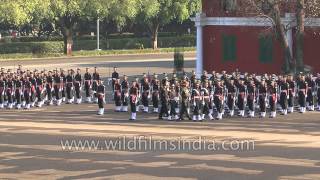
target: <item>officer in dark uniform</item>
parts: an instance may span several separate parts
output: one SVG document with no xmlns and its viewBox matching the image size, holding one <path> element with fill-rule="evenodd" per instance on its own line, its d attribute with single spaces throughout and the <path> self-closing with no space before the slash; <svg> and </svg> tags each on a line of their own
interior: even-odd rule
<svg viewBox="0 0 320 180">
<path fill-rule="evenodd" d="M 119 78 L 119 73 L 117 71 L 117 67 L 115 67 L 113 68 L 112 79 L 112 89 L 114 92 L 114 87 L 115 83 L 120 77 Z"/>
</svg>

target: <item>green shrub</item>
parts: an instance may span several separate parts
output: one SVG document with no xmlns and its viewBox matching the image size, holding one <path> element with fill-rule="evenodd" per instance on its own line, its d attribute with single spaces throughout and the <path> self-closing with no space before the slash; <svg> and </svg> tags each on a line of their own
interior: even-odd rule
<svg viewBox="0 0 320 180">
<path fill-rule="evenodd" d="M 44 54 L 53 53 L 63 53 L 64 46 L 63 42 L 16 42 L 14 43 L 8 43 L 0 44 L 0 54 L 23 53 Z"/>
</svg>

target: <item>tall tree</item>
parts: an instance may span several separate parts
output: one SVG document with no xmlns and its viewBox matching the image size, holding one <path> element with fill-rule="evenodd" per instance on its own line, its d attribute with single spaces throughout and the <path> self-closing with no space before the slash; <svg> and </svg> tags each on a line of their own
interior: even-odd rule
<svg viewBox="0 0 320 180">
<path fill-rule="evenodd" d="M 137 17 L 138 22 L 143 25 L 147 26 L 152 41 L 152 45 L 153 49 L 157 49 L 158 45 L 158 36 L 159 28 L 169 23 L 173 20 L 178 20 L 176 21 L 182 22 L 190 17 L 200 10 L 201 4 L 201 0 L 138 0 L 139 8 L 139 13 Z"/>
</svg>

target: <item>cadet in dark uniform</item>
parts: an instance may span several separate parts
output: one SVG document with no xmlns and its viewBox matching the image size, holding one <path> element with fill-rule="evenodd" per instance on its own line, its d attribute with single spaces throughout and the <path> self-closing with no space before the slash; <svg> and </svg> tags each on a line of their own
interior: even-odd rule
<svg viewBox="0 0 320 180">
<path fill-rule="evenodd" d="M 208 80 L 205 80 L 203 84 L 203 87 L 201 88 L 202 104 L 203 105 L 202 110 L 202 119 L 205 119 L 205 116 L 208 116 L 210 120 L 213 120 L 214 119 L 212 115 L 212 110 L 211 112 L 212 107 L 210 107 L 211 99 L 210 93 L 209 84 Z"/>
<path fill-rule="evenodd" d="M 232 79 L 227 83 L 226 88 L 227 86 L 227 104 L 229 111 L 229 115 L 232 117 L 234 115 L 234 111 L 236 98 L 236 94 L 237 88 L 234 83 L 234 80 Z"/>
<path fill-rule="evenodd" d="M 59 106 L 61 105 L 62 101 L 61 96 L 62 86 L 61 86 L 63 82 L 63 79 L 61 78 L 59 73 L 58 72 L 57 70 L 54 76 L 54 92 L 56 101 L 56 105 Z"/>
<path fill-rule="evenodd" d="M 253 80 L 249 80 L 249 82 L 247 88 L 247 103 L 249 108 L 249 112 L 248 116 L 249 118 L 253 118 L 255 114 L 255 106 L 256 92 L 256 88 Z"/>
<path fill-rule="evenodd" d="M 169 97 L 168 90 L 169 82 L 166 82 L 164 85 L 163 83 L 160 89 L 160 97 L 161 107 L 159 115 L 159 119 L 163 119 L 163 117 L 168 117 L 169 115 L 168 103 Z"/>
<path fill-rule="evenodd" d="M 154 73 L 154 77 L 151 82 L 151 90 L 152 96 L 153 112 L 155 113 L 159 113 L 159 97 L 160 81 L 158 80 L 158 76 L 155 74 Z"/>
<path fill-rule="evenodd" d="M 178 120 L 178 116 L 176 110 L 177 107 L 178 109 L 179 94 L 176 90 L 175 84 L 173 84 L 170 86 L 169 95 L 170 113 L 168 119 L 170 121 L 174 120 Z"/>
<path fill-rule="evenodd" d="M 202 98 L 200 92 L 201 90 L 199 82 L 196 82 L 195 85 L 194 90 L 193 88 L 191 98 L 193 105 L 194 109 L 193 110 L 193 115 L 192 120 L 195 121 L 202 121 L 202 115 L 201 108 Z"/>
<path fill-rule="evenodd" d="M 104 86 L 102 81 L 100 80 L 98 80 L 97 83 L 97 89 L 96 94 L 97 92 L 98 105 L 99 109 L 98 111 L 98 115 L 104 115 L 104 111 L 105 111 L 104 107 L 105 101 L 105 86 Z"/>
<path fill-rule="evenodd" d="M 89 71 L 89 68 L 86 68 L 86 73 L 84 75 L 84 86 L 86 98 L 85 102 L 86 101 L 87 103 L 91 103 L 91 98 L 90 91 L 92 84 L 92 77 Z"/>
<path fill-rule="evenodd" d="M 113 97 L 115 104 L 115 112 L 121 112 L 121 88 L 120 79 L 115 79 L 115 81 L 113 83 Z"/>
<path fill-rule="evenodd" d="M 0 78 L 0 109 L 3 109 L 4 107 L 4 101 L 5 93 L 6 83 L 5 83 L 3 75 L 1 73 Z"/>
<path fill-rule="evenodd" d="M 101 80 L 100 77 L 100 75 L 97 71 L 97 67 L 95 67 L 94 70 L 94 72 L 92 76 L 93 81 L 92 84 L 92 89 L 94 101 L 96 103 L 98 102 L 97 95 L 96 93 L 98 84 L 97 82 L 100 80 Z"/>
<path fill-rule="evenodd" d="M 298 86 L 298 101 L 300 108 L 300 113 L 305 113 L 306 111 L 306 103 L 307 91 L 308 85 L 306 81 L 305 82 L 305 77 L 304 75 L 300 75 L 300 77 L 298 81 L 297 88 Z"/>
<path fill-rule="evenodd" d="M 73 94 L 73 88 L 74 78 L 72 70 L 68 70 L 68 75 L 66 77 L 66 86 L 67 100 L 67 104 L 72 104 L 74 99 Z"/>
<path fill-rule="evenodd" d="M 296 91 L 297 85 L 295 81 L 293 80 L 293 76 L 291 75 L 289 75 L 287 79 L 287 82 L 289 86 L 289 92 L 288 90 L 289 95 L 288 102 L 288 113 L 293 113 L 294 111 L 294 102 L 296 95 Z"/>
<path fill-rule="evenodd" d="M 149 106 L 150 90 L 150 85 L 147 77 L 145 75 L 144 77 L 141 84 L 142 94 L 142 103 L 144 112 L 147 113 L 149 112 Z"/>
<path fill-rule="evenodd" d="M 238 89 L 237 92 L 237 105 L 239 109 L 239 113 L 237 114 L 241 117 L 244 117 L 245 113 L 245 108 L 247 93 L 247 88 L 244 84 L 244 82 L 241 78 L 239 81 L 239 83 L 237 89 Z"/>
<path fill-rule="evenodd" d="M 193 120 L 192 119 L 190 116 L 188 109 L 189 105 L 190 93 L 188 88 L 189 86 L 188 82 L 185 80 L 184 79 L 181 83 L 181 106 L 179 120 L 184 120 L 184 114 L 189 120 Z"/>
<path fill-rule="evenodd" d="M 271 83 L 268 89 L 269 98 L 270 112 L 271 110 L 270 114 L 270 118 L 275 118 L 276 116 L 276 111 L 277 99 L 278 99 L 277 95 L 278 91 L 276 82 L 275 81 L 271 81 Z"/>
<path fill-rule="evenodd" d="M 116 81 L 119 80 L 119 73 L 117 71 L 117 67 L 114 67 L 113 69 L 112 78 L 111 76 L 112 80 L 112 89 L 114 93 L 114 90 L 115 86 L 114 86 Z"/>
<path fill-rule="evenodd" d="M 320 110 L 320 73 L 317 74 L 316 85 L 317 98 L 318 110 L 319 112 Z"/>
<path fill-rule="evenodd" d="M 138 82 L 134 81 L 133 80 L 132 85 L 129 91 L 130 101 L 130 105 L 131 115 L 130 120 L 136 120 L 137 106 L 138 99 L 139 93 L 139 88 L 137 87 L 137 83 Z"/>
<path fill-rule="evenodd" d="M 282 77 L 279 81 L 279 87 L 280 97 L 281 113 L 283 115 L 287 115 L 288 107 L 289 91 L 290 86 L 288 82 L 287 83 L 287 79 L 286 77 Z"/>
<path fill-rule="evenodd" d="M 128 77 L 125 75 L 124 74 L 123 81 L 121 83 L 121 105 L 122 103 L 121 111 L 124 112 L 128 112 L 128 107 L 130 99 L 129 98 L 129 86 L 130 86 L 128 81 Z"/>
<path fill-rule="evenodd" d="M 53 80 L 52 73 L 53 72 L 49 71 L 47 76 L 46 79 L 46 87 L 47 103 L 46 101 L 47 105 L 52 105 L 53 103 L 52 97 L 53 87 Z"/>
<path fill-rule="evenodd" d="M 74 103 L 78 104 L 81 104 L 82 102 L 81 92 L 82 84 L 82 78 L 81 74 L 80 69 L 77 69 L 77 72 L 74 78 L 74 82 L 75 94 L 76 102 Z"/>
<path fill-rule="evenodd" d="M 62 102 L 65 102 L 66 100 L 66 76 L 64 70 L 61 69 L 60 71 L 61 85 L 61 92 Z"/>
<path fill-rule="evenodd" d="M 266 115 L 267 100 L 268 96 L 267 98 L 268 87 L 266 83 L 265 79 L 262 79 L 260 85 L 259 83 L 258 92 L 258 99 L 260 110 L 260 118 L 264 118 Z"/>
<path fill-rule="evenodd" d="M 22 82 L 20 76 L 17 76 L 14 81 L 15 87 L 15 93 L 16 105 L 16 109 L 21 109 L 22 103 L 22 98 L 21 100 L 22 94 Z"/>
<path fill-rule="evenodd" d="M 224 89 L 223 85 L 221 81 L 217 81 L 217 83 L 215 87 L 214 96 L 214 103 L 216 107 L 217 111 L 217 115 L 216 118 L 217 120 L 221 120 L 223 115 L 223 111 L 224 105 L 223 107 L 224 99 Z"/>
<path fill-rule="evenodd" d="M 315 93 L 316 91 L 316 85 L 314 80 L 313 79 L 312 74 L 310 74 L 306 77 L 306 81 L 308 85 L 307 92 L 307 99 L 306 97 L 307 106 L 309 111 L 313 111 L 315 110 L 314 103 L 315 98 L 313 97 L 317 94 Z"/>
<path fill-rule="evenodd" d="M 37 103 L 37 107 L 42 107 L 43 103 L 44 104 L 42 95 L 44 90 L 44 81 L 42 75 L 38 74 L 36 76 L 36 85 L 37 83 L 36 88 Z"/>
</svg>

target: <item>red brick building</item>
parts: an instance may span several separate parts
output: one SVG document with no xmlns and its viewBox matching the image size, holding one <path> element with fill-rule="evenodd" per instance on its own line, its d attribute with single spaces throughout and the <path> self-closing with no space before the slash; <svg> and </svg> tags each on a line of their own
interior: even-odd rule
<svg viewBox="0 0 320 180">
<path fill-rule="evenodd" d="M 193 19 L 197 28 L 197 73 L 200 74 L 203 70 L 212 71 L 212 70 L 219 71 L 225 70 L 229 72 L 238 69 L 243 72 L 258 73 L 281 73 L 284 62 L 284 51 L 279 42 L 273 35 L 271 25 L 273 24 L 265 18 L 257 17 L 253 12 L 251 17 L 247 15 L 245 17 L 240 14 L 250 14 L 252 13 L 241 13 L 236 11 L 229 11 L 222 2 L 223 0 L 202 0 L 203 6 L 202 13 L 197 14 L 197 17 Z M 312 67 L 314 72 L 320 72 L 320 20 L 316 18 L 308 18 L 305 30 L 304 43 L 304 64 Z M 295 17 L 293 13 L 294 9 L 287 4 L 282 15 L 282 23 L 287 24 L 295 21 Z M 287 31 L 287 39 L 292 51 L 294 43 L 294 25 L 291 29 Z M 234 2 L 235 0 L 224 0 Z"/>
</svg>

